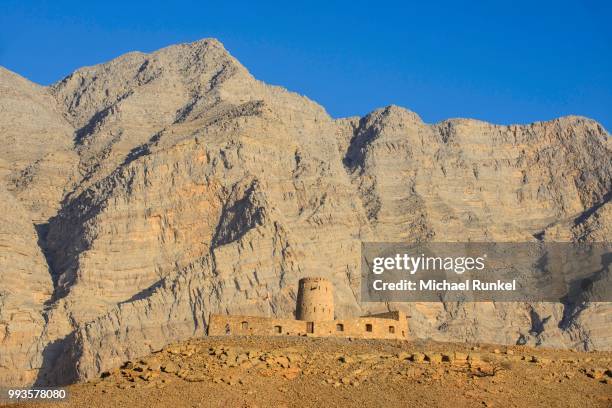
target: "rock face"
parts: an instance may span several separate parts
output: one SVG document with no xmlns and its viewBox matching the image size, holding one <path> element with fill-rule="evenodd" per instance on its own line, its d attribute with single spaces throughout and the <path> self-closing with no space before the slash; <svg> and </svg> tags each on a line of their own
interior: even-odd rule
<svg viewBox="0 0 612 408">
<path fill-rule="evenodd" d="M 29 215 L 12 195 L 1 188 L 0 213 L 0 280 L 2 284 L 0 288 L 0 378 L 9 383 L 31 383 L 37 378 L 37 368 L 42 364 L 41 357 L 45 345 L 38 341 L 46 325 L 43 316 L 43 305 L 50 297 L 53 291 L 53 286 L 43 254 L 37 244 L 37 235 Z"/>
<path fill-rule="evenodd" d="M 570 117 L 522 126 L 499 126 L 462 118 L 429 125 L 412 112 L 393 106 L 377 110 L 363 118 L 331 119 L 322 107 L 301 96 L 257 81 L 214 39 L 166 48 L 150 54 L 130 53 L 105 64 L 83 68 L 46 89 L 0 68 L 0 125 L 2 217 L 0 221 L 0 328 L 0 384 L 63 383 L 90 378 L 126 360 L 147 354 L 171 342 L 204 335 L 210 312 L 292 317 L 298 279 L 316 274 L 331 279 L 336 291 L 336 315 L 342 317 L 370 311 L 358 303 L 360 241 L 444 240 L 527 241 L 537 239 L 567 241 L 609 241 L 611 237 L 612 141 L 601 125 L 587 118 Z M 507 344 L 523 342 L 566 348 L 612 349 L 610 304 L 591 304 L 576 309 L 563 304 L 400 304 L 411 316 L 412 336 L 457 341 L 473 340 Z"/>
</svg>

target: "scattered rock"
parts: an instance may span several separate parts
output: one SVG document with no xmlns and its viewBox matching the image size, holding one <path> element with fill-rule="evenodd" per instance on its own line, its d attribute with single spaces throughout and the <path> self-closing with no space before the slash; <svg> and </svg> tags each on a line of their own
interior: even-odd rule
<svg viewBox="0 0 612 408">
<path fill-rule="evenodd" d="M 441 352 L 442 357 L 442 361 L 445 362 L 453 362 L 454 359 L 453 354 L 446 352 L 442 353 Z"/>
<path fill-rule="evenodd" d="M 442 363 L 442 355 L 439 353 L 435 353 L 429 352 L 427 353 L 426 354 L 426 360 L 433 364 L 438 364 Z"/>
<path fill-rule="evenodd" d="M 587 376 L 594 379 L 599 380 L 603 379 L 606 374 L 606 370 L 602 368 L 591 368 L 586 372 Z"/>
<path fill-rule="evenodd" d="M 148 371 L 138 376 L 143 380 L 148 381 L 149 381 L 159 376 L 159 373 L 154 371 Z"/>
<path fill-rule="evenodd" d="M 412 354 L 408 352 L 399 352 L 397 356 L 400 361 L 407 360 L 411 358 Z"/>
<path fill-rule="evenodd" d="M 468 358 L 468 354 L 464 352 L 455 351 L 453 354 L 453 361 L 458 362 L 465 362 Z"/>
<path fill-rule="evenodd" d="M 478 362 L 482 361 L 482 356 L 478 353 L 469 353 L 468 356 L 468 360 L 471 362 Z"/>
<path fill-rule="evenodd" d="M 158 371 L 161 369 L 161 365 L 159 361 L 157 360 L 151 360 L 153 361 L 149 361 L 147 365 L 147 368 L 152 371 Z"/>
<path fill-rule="evenodd" d="M 131 361 L 127 361 L 120 367 L 123 369 L 133 369 L 134 367 L 134 363 Z"/>
<path fill-rule="evenodd" d="M 290 368 L 286 370 L 283 375 L 285 379 L 292 380 L 296 378 L 300 375 L 301 371 L 299 368 Z"/>
<path fill-rule="evenodd" d="M 354 361 L 354 359 L 350 357 L 346 356 L 339 356 L 337 360 L 342 363 L 353 363 Z"/>
<path fill-rule="evenodd" d="M 412 354 L 411 360 L 416 363 L 421 363 L 425 361 L 425 354 L 423 353 L 417 352 Z"/>
<path fill-rule="evenodd" d="M 174 362 L 170 361 L 168 362 L 166 362 L 160 367 L 163 372 L 170 373 L 172 374 L 177 372 L 179 369 L 179 368 Z"/>
<path fill-rule="evenodd" d="M 532 355 L 529 361 L 533 363 L 546 364 L 550 363 L 552 361 L 548 358 L 542 357 L 540 356 Z"/>
</svg>

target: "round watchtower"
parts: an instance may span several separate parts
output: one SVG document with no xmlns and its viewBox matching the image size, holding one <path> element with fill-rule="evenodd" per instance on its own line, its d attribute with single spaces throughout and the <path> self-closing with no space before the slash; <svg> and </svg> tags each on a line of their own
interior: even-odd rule
<svg viewBox="0 0 612 408">
<path fill-rule="evenodd" d="M 327 279 L 319 277 L 309 277 L 300 279 L 298 286 L 298 290 L 296 310 L 296 319 L 308 321 L 327 321 L 334 320 L 334 308 L 333 285 Z"/>
</svg>

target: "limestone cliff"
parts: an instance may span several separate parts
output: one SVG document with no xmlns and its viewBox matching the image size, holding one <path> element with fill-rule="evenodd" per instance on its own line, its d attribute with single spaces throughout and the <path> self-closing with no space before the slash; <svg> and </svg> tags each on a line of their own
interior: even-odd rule
<svg viewBox="0 0 612 408">
<path fill-rule="evenodd" d="M 0 383 L 59 383 L 89 378 L 125 360 L 157 350 L 170 342 L 204 334 L 210 312 L 293 316 L 296 283 L 301 276 L 323 275 L 335 283 L 337 314 L 342 317 L 367 310 L 359 302 L 359 242 L 411 240 L 460 241 L 592 240 L 611 241 L 610 194 L 612 183 L 612 147 L 608 133 L 590 118 L 570 117 L 529 125 L 500 126 L 458 118 L 429 126 L 412 112 L 393 106 L 377 110 L 363 118 L 331 119 L 322 107 L 304 97 L 258 81 L 214 39 L 165 48 L 151 54 L 131 53 L 104 64 L 83 68 L 46 89 L 0 69 L 0 135 L 2 146 L 2 195 L 6 208 L 0 233 L 1 292 L 0 326 L 19 328 L 23 334 L 4 336 L 0 358 Z M 509 344 L 528 342 L 566 348 L 611 349 L 609 324 L 612 313 L 608 304 L 592 304 L 579 310 L 563 304 L 427 304 L 399 304 L 411 314 L 412 336 L 459 341 L 483 341 Z M 19 286 L 26 273 L 37 277 L 27 287 Z M 13 310 L 29 313 L 27 326 L 21 319 Z M 26 373 L 17 379 L 7 372 Z"/>
</svg>

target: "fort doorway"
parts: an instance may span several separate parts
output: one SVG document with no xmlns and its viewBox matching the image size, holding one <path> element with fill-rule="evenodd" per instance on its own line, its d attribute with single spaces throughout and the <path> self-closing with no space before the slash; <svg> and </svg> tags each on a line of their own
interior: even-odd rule
<svg viewBox="0 0 612 408">
<path fill-rule="evenodd" d="M 314 333 L 314 322 L 307 322 L 307 333 L 312 333 L 310 334 Z"/>
</svg>

